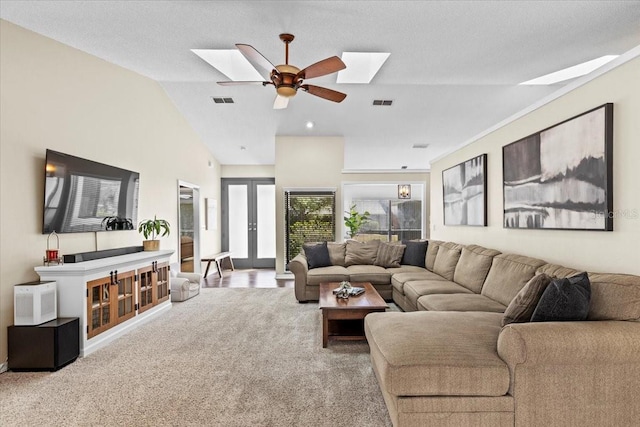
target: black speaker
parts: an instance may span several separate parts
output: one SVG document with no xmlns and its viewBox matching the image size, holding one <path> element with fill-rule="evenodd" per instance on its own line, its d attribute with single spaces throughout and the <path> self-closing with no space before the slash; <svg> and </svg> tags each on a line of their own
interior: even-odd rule
<svg viewBox="0 0 640 427">
<path fill-rule="evenodd" d="M 8 361 L 9 369 L 15 371 L 49 370 L 54 371 L 74 361 L 79 356 L 79 318 L 60 318 L 35 326 L 9 326 L 8 331 Z"/>
</svg>

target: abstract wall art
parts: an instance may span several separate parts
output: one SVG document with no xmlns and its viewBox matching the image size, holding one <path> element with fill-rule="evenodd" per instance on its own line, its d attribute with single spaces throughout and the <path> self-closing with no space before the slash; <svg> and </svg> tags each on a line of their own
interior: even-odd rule
<svg viewBox="0 0 640 427">
<path fill-rule="evenodd" d="M 443 187 L 444 225 L 487 226 L 487 206 L 486 173 L 487 155 L 483 154 L 442 171 Z"/>
<path fill-rule="evenodd" d="M 503 189 L 504 207 L 503 228 L 591 230 L 612 231 L 614 226 L 611 213 L 613 206 L 612 164 L 613 126 L 613 104 L 608 103 L 503 147 Z"/>
</svg>

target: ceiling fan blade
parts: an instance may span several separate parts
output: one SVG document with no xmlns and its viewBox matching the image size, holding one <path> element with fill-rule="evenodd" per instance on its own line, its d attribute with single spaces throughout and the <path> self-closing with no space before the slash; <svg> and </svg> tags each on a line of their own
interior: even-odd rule
<svg viewBox="0 0 640 427">
<path fill-rule="evenodd" d="M 276 109 L 283 109 L 287 108 L 289 101 L 289 97 L 285 97 L 280 95 L 277 95 L 275 99 L 273 108 Z"/>
<path fill-rule="evenodd" d="M 269 84 L 272 82 L 254 81 L 221 81 L 216 83 L 223 86 L 247 85 L 264 85 Z"/>
<path fill-rule="evenodd" d="M 250 45 L 244 44 L 236 44 L 236 46 L 249 62 L 256 68 L 265 70 L 269 74 L 276 68 L 270 61 L 266 59 L 263 55 Z"/>
<path fill-rule="evenodd" d="M 302 85 L 301 89 L 313 95 L 335 102 L 340 103 L 345 99 L 347 95 L 343 93 L 322 87 L 317 86 L 313 85 Z"/>
<path fill-rule="evenodd" d="M 342 60 L 338 56 L 333 56 L 313 64 L 309 66 L 297 73 L 297 77 L 304 79 L 308 79 L 322 76 L 336 72 L 346 68 L 346 66 Z"/>
</svg>

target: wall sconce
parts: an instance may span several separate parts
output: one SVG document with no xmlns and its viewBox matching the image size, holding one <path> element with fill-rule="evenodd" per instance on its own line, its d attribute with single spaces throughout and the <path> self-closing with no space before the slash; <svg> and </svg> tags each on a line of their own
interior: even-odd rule
<svg viewBox="0 0 640 427">
<path fill-rule="evenodd" d="M 401 184 L 403 185 L 398 185 L 398 199 L 411 199 L 411 185 L 407 184 Z"/>
</svg>

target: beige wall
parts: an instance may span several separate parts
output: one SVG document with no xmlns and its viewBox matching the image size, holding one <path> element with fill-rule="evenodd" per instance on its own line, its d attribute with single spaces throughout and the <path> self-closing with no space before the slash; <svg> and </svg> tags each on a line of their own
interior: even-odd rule
<svg viewBox="0 0 640 427">
<path fill-rule="evenodd" d="M 135 171 L 140 173 L 139 219 L 149 218 L 156 214 L 174 225 L 171 236 L 161 239 L 161 248 L 177 250 L 177 181 L 183 180 L 200 186 L 200 196 L 219 199 L 220 165 L 199 139 L 157 83 L 149 79 L 4 21 L 0 21 L 0 170 L 1 174 L 0 261 L 0 365 L 7 360 L 7 327 L 13 323 L 13 284 L 39 279 L 32 268 L 42 263 L 47 236 L 41 235 L 45 152 L 47 148 Z M 65 234 L 60 236 L 61 253 L 65 254 L 141 244 L 142 236 L 135 231 Z M 220 230 L 202 231 L 201 253 L 219 252 Z"/>
<path fill-rule="evenodd" d="M 431 212 L 432 238 L 467 243 L 474 243 L 505 251 L 529 255 L 579 269 L 598 271 L 640 274 L 640 258 L 638 254 L 638 242 L 640 238 L 640 181 L 638 171 L 640 160 L 640 58 L 635 58 L 540 108 L 493 132 L 460 150 L 432 164 Z M 614 204 L 613 209 L 617 216 L 614 221 L 614 232 L 609 232 L 503 229 L 502 224 L 503 213 L 502 188 L 502 147 L 508 144 L 607 102 L 614 102 L 614 151 L 613 160 Z M 442 181 L 442 170 L 483 153 L 488 153 L 488 228 L 443 226 Z"/>
<path fill-rule="evenodd" d="M 284 258 L 285 248 L 284 235 L 285 220 L 284 201 L 284 190 L 290 188 L 328 188 L 336 190 L 336 211 L 341 213 L 345 210 L 342 204 L 342 185 L 346 182 L 423 182 L 427 187 L 426 201 L 429 201 L 429 173 L 343 173 L 344 155 L 344 139 L 340 137 L 276 137 L 276 163 L 275 167 L 276 189 L 276 225 L 277 229 L 276 244 L 277 253 L 276 262 L 276 273 L 281 274 L 285 271 Z M 339 237 L 342 233 L 342 220 L 337 220 L 336 225 L 335 235 Z M 339 213 L 338 218 L 343 218 Z"/>
<path fill-rule="evenodd" d="M 221 178 L 273 178 L 275 175 L 275 165 L 222 165 L 221 170 Z"/>
</svg>

